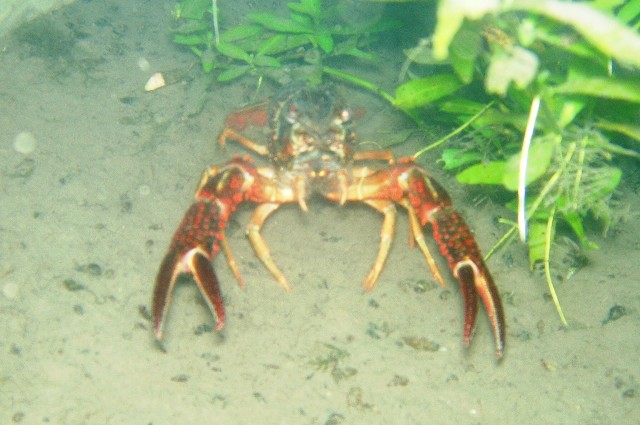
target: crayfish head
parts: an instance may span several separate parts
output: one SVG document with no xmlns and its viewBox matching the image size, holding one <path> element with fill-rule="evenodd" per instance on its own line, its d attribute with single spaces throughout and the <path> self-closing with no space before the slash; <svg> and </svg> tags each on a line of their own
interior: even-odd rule
<svg viewBox="0 0 640 425">
<path fill-rule="evenodd" d="M 323 86 L 313 87 L 305 85 L 295 85 L 284 90 L 275 98 L 270 111 L 270 120 L 272 127 L 272 137 L 270 147 L 273 156 L 279 159 L 287 168 L 291 168 L 292 163 L 308 163 L 313 168 L 320 170 L 309 163 L 317 162 L 320 167 L 325 163 L 334 161 L 343 165 L 351 159 L 352 149 L 350 145 L 356 134 L 350 129 L 351 119 L 351 112 L 346 103 L 334 90 L 332 86 Z"/>
</svg>

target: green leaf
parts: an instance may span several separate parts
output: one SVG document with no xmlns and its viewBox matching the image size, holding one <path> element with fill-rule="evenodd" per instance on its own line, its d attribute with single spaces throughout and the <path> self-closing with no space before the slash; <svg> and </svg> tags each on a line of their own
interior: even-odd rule
<svg viewBox="0 0 640 425">
<path fill-rule="evenodd" d="M 237 26 L 227 31 L 220 35 L 220 41 L 227 43 L 248 38 L 260 36 L 264 31 L 263 27 L 257 25 L 248 24 Z"/>
<path fill-rule="evenodd" d="M 288 3 L 289 9 L 296 12 L 306 14 L 314 18 L 319 19 L 321 11 L 321 4 L 320 0 L 301 0 L 300 3 Z"/>
<path fill-rule="evenodd" d="M 396 96 L 393 103 L 397 107 L 401 109 L 411 109 L 426 105 L 456 91 L 463 86 L 462 82 L 453 74 L 441 74 L 439 75 L 431 76 L 413 80 L 403 84 L 396 89 Z"/>
<path fill-rule="evenodd" d="M 257 54 L 261 55 L 262 54 L 268 55 L 269 54 L 277 54 L 287 50 L 287 36 L 283 34 L 277 34 L 264 41 L 258 46 L 257 50 Z"/>
<path fill-rule="evenodd" d="M 251 56 L 241 48 L 229 43 L 224 43 L 220 42 L 216 47 L 219 52 L 224 55 L 231 58 L 241 60 L 250 63 L 252 60 Z"/>
<path fill-rule="evenodd" d="M 636 103 L 640 103 L 640 83 L 639 79 L 604 78 L 575 77 L 558 86 L 551 89 L 553 93 L 570 94 L 579 94 L 597 97 L 622 100 Z"/>
<path fill-rule="evenodd" d="M 632 0 L 630 1 L 626 1 L 624 5 L 620 9 L 617 14 L 618 19 L 625 23 L 629 23 L 640 16 L 640 0 Z"/>
<path fill-rule="evenodd" d="M 208 41 L 206 35 L 202 34 L 191 34 L 187 35 L 181 34 L 176 34 L 174 37 L 174 42 L 182 45 L 191 46 L 206 45 Z"/>
<path fill-rule="evenodd" d="M 531 46 L 537 40 L 586 59 L 593 62 L 599 66 L 606 68 L 607 64 L 607 59 L 594 47 L 585 40 L 578 38 L 567 43 L 567 35 L 565 31 L 558 31 L 558 26 L 557 22 L 551 20 L 547 21 L 536 19 L 532 18 L 524 21 L 519 27 L 518 32 L 518 36 L 522 44 L 527 47 Z"/>
<path fill-rule="evenodd" d="M 570 98 L 564 99 L 560 99 L 560 109 L 557 115 L 557 123 L 560 128 L 564 128 L 568 126 L 584 108 L 587 105 L 583 98 Z"/>
<path fill-rule="evenodd" d="M 248 15 L 248 18 L 258 23 L 271 30 L 284 33 L 312 33 L 313 29 L 285 18 L 275 15 L 267 13 L 254 13 Z"/>
<path fill-rule="evenodd" d="M 327 32 L 324 32 L 317 35 L 317 42 L 319 46 L 324 52 L 328 54 L 332 52 L 334 44 L 333 38 L 332 38 L 331 34 Z"/>
<path fill-rule="evenodd" d="M 316 25 L 313 19 L 307 15 L 303 14 L 295 13 L 291 13 L 290 17 L 291 21 L 304 27 L 309 29 L 308 33 L 315 32 Z"/>
<path fill-rule="evenodd" d="M 506 162 L 500 161 L 496 161 L 483 164 L 477 164 L 472 166 L 457 174 L 457 181 L 463 184 L 495 184 L 499 185 L 503 184 L 503 178 L 506 167 Z"/>
<path fill-rule="evenodd" d="M 631 124 L 614 122 L 602 120 L 595 123 L 596 127 L 626 135 L 626 136 L 634 139 L 640 142 L 640 126 Z"/>
<path fill-rule="evenodd" d="M 473 116 L 485 107 L 485 104 L 473 101 L 466 98 L 453 96 L 439 104 L 440 111 L 460 115 L 466 115 Z"/>
<path fill-rule="evenodd" d="M 278 68 L 282 67 L 282 64 L 275 58 L 270 56 L 262 55 L 256 55 L 253 60 L 253 64 L 257 66 Z"/>
<path fill-rule="evenodd" d="M 555 141 L 545 141 L 537 143 L 535 138 L 529 152 L 526 175 L 526 184 L 528 185 L 542 176 L 547 170 L 550 164 L 555 148 Z M 507 161 L 502 182 L 508 190 L 515 191 L 518 189 L 518 185 L 520 166 L 520 153 L 513 156 Z"/>
<path fill-rule="evenodd" d="M 334 49 L 334 54 L 342 55 L 346 55 L 356 57 L 356 58 L 368 61 L 375 61 L 379 59 L 377 55 L 373 53 L 363 51 L 354 46 L 343 50 L 338 50 L 338 48 Z"/>
<path fill-rule="evenodd" d="M 546 221 L 531 220 L 528 224 L 528 237 L 527 241 L 529 249 L 529 255 L 530 269 L 533 270 L 534 266 L 537 262 L 544 261 L 545 256 L 546 238 L 546 230 L 547 226 Z M 552 229 L 551 241 L 554 240 L 555 229 Z"/>
<path fill-rule="evenodd" d="M 310 42 L 306 34 L 297 34 L 291 35 L 281 34 L 277 34 L 272 37 L 264 41 L 257 49 L 257 54 L 268 55 L 274 55 L 282 53 L 310 43 Z"/>
<path fill-rule="evenodd" d="M 479 31 L 466 29 L 464 28 L 458 32 L 453 40 L 449 50 L 451 64 L 459 77 L 466 85 L 472 81 L 475 68 L 475 62 L 476 58 L 480 52 L 482 44 L 482 39 Z"/>
<path fill-rule="evenodd" d="M 589 245 L 584 229 L 581 216 L 578 213 L 569 211 L 562 213 L 564 219 L 570 226 L 583 247 L 585 247 Z"/>
<path fill-rule="evenodd" d="M 471 151 L 460 149 L 444 149 L 439 161 L 444 162 L 444 169 L 449 170 L 457 168 L 470 163 L 474 163 L 479 161 L 482 159 L 482 155 L 476 151 Z"/>
<path fill-rule="evenodd" d="M 200 58 L 202 57 L 203 51 L 195 46 L 191 46 L 190 49 L 194 54 Z"/>
<path fill-rule="evenodd" d="M 631 28 L 626 26 L 615 18 L 607 15 L 590 6 L 586 3 L 578 3 L 558 1 L 532 1 L 520 0 L 509 3 L 505 9 L 524 10 L 542 14 L 555 20 L 571 26 L 594 46 L 607 55 L 621 62 L 638 67 L 640 66 L 640 35 Z"/>
<path fill-rule="evenodd" d="M 220 73 L 216 79 L 220 82 L 227 82 L 240 77 L 247 73 L 250 68 L 245 65 L 240 66 L 235 66 L 228 69 Z"/>
</svg>

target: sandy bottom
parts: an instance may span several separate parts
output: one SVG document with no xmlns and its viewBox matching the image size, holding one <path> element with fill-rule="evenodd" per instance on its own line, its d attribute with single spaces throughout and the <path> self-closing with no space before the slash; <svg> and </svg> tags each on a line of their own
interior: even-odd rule
<svg viewBox="0 0 640 425">
<path fill-rule="evenodd" d="M 222 153 L 214 141 L 227 113 L 250 100 L 256 85 L 251 81 L 207 88 L 199 72 L 188 71 L 194 57 L 173 47 L 167 32 L 173 2 L 82 1 L 47 18 L 47 25 L 75 35 L 74 49 L 56 56 L 17 36 L 0 40 L 0 354 L 0 423 L 41 424 L 397 424 L 639 424 L 640 362 L 639 230 L 636 216 L 607 239 L 592 236 L 602 249 L 587 253 L 589 264 L 557 289 L 571 326 L 562 328 L 541 277 L 528 273 L 525 249 L 516 242 L 488 262 L 504 300 L 507 320 L 507 347 L 504 360 L 496 362 L 491 332 L 482 309 L 472 347 L 462 345 L 462 302 L 457 284 L 451 279 L 447 288 L 437 287 L 418 250 L 409 250 L 406 214 L 400 214 L 396 242 L 375 291 L 365 295 L 360 285 L 374 259 L 382 217 L 363 205 L 340 207 L 314 200 L 307 215 L 294 206 L 284 207 L 270 218 L 262 233 L 295 290 L 289 294 L 280 289 L 252 253 L 243 231 L 252 209 L 243 207 L 230 223 L 229 239 L 248 287 L 238 288 L 223 258 L 214 260 L 222 283 L 228 317 L 223 332 L 212 333 L 213 320 L 195 285 L 188 280 L 177 286 L 168 322 L 164 350 L 154 340 L 147 314 L 156 272 L 174 230 L 188 205 L 202 169 L 228 160 L 234 149 Z M 488 250 L 506 230 L 494 220 L 509 213 L 488 201 L 475 206 L 473 193 L 442 173 L 432 157 L 422 161 L 434 170 L 474 229 L 481 247 Z M 355 104 L 367 104 L 367 117 L 360 123 L 362 138 L 378 140 L 406 122 L 377 99 L 344 88 Z M 144 83 L 156 70 L 179 76 L 169 87 L 144 94 Z M 622 189 L 633 212 L 639 209 L 637 169 Z M 28 131 L 38 140 L 33 153 L 14 151 L 15 136 Z M 624 306 L 626 315 L 603 323 L 614 305 Z M 419 139 L 401 147 L 407 153 L 421 145 Z M 138 68 L 142 57 L 151 64 L 147 71 Z"/>
</svg>

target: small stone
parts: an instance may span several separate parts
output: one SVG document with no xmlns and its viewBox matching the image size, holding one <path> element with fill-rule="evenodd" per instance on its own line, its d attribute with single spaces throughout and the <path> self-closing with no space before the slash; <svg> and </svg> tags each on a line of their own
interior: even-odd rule
<svg viewBox="0 0 640 425">
<path fill-rule="evenodd" d="M 26 155 L 31 153 L 35 150 L 37 143 L 35 136 L 31 132 L 25 131 L 20 133 L 16 135 L 13 146 L 16 152 Z"/>
<path fill-rule="evenodd" d="M 166 84 L 164 77 L 163 77 L 162 73 L 158 72 L 152 75 L 149 79 L 145 85 L 144 89 L 146 92 L 153 91 L 165 86 Z"/>
<path fill-rule="evenodd" d="M 439 351 L 441 345 L 427 338 L 423 337 L 416 337 L 410 336 L 408 337 L 403 337 L 402 339 L 405 344 L 415 349 L 415 350 L 429 352 L 434 352 Z"/>
</svg>

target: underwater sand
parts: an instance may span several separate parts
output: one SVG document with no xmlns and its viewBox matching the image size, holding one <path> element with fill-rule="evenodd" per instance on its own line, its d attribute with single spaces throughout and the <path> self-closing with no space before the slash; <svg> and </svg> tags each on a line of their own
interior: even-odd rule
<svg viewBox="0 0 640 425">
<path fill-rule="evenodd" d="M 516 242 L 488 261 L 503 298 L 507 323 L 507 347 L 503 361 L 495 361 L 491 331 L 482 308 L 471 348 L 462 345 L 462 302 L 457 283 L 448 278 L 448 288 L 437 287 L 417 249 L 409 250 L 406 214 L 400 214 L 395 243 L 375 291 L 365 295 L 360 285 L 374 259 L 382 217 L 364 206 L 337 206 L 314 200 L 307 215 L 294 206 L 284 207 L 269 219 L 262 234 L 295 290 L 289 294 L 280 289 L 253 254 L 243 230 L 252 208 L 243 208 L 231 221 L 228 236 L 247 286 L 239 289 L 223 258 L 215 259 L 229 316 L 223 332 L 212 333 L 213 320 L 195 285 L 187 279 L 177 287 L 166 328 L 165 352 L 155 343 L 147 316 L 156 272 L 178 222 L 189 205 L 201 172 L 207 165 L 223 163 L 239 148 L 221 152 L 214 142 L 227 114 L 250 100 L 256 85 L 251 80 L 207 87 L 190 54 L 173 46 L 167 33 L 173 2 L 117 2 L 82 1 L 46 17 L 47 25 L 76 40 L 71 50 L 48 53 L 17 36 L 0 39 L 0 385 L 0 423 L 49 424 L 361 424 L 640 424 L 640 291 L 638 285 L 640 234 L 637 214 L 609 238 L 589 235 L 602 249 L 587 253 L 589 264 L 556 289 L 571 326 L 562 328 L 541 277 L 528 272 L 525 248 Z M 510 213 L 490 202 L 474 205 L 475 193 L 442 172 L 432 156 L 420 158 L 442 182 L 474 230 L 481 248 L 488 250 L 506 230 L 494 220 Z M 358 125 L 362 139 L 377 140 L 408 123 L 379 100 L 345 87 L 354 105 L 367 105 L 367 115 Z M 181 76 L 176 83 L 150 93 L 142 91 L 146 81 L 157 70 Z M 632 212 L 640 210 L 637 169 L 621 188 Z M 27 131 L 38 141 L 27 155 L 14 151 L 14 138 Z M 244 3 L 222 4 L 231 22 L 246 11 Z M 626 316 L 602 324 L 615 304 L 625 306 Z M 422 143 L 412 139 L 396 153 L 414 152 Z"/>
</svg>

